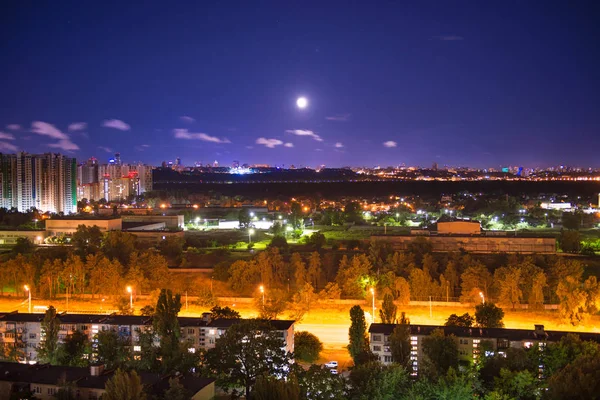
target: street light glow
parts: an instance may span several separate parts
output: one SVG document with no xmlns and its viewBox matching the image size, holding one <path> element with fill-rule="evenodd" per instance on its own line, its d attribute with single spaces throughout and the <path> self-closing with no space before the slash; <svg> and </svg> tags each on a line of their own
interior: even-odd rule
<svg viewBox="0 0 600 400">
<path fill-rule="evenodd" d="M 28 285 L 24 285 L 24 289 L 27 291 L 29 291 L 29 286 Z"/>
<path fill-rule="evenodd" d="M 264 293 L 264 286 L 262 285 L 258 287 L 260 288 L 259 289 L 261 293 Z"/>
<path fill-rule="evenodd" d="M 126 288 L 128 293 L 132 293 L 132 287 L 131 286 L 127 286 L 127 288 Z"/>
</svg>

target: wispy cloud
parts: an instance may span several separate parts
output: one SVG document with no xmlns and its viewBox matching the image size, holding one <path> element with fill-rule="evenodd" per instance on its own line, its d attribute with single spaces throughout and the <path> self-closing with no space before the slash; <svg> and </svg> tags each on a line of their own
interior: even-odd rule
<svg viewBox="0 0 600 400">
<path fill-rule="evenodd" d="M 72 151 L 79 150 L 79 146 L 72 142 L 69 136 L 61 131 L 53 125 L 45 122 L 39 121 L 32 122 L 32 127 L 31 131 L 39 135 L 46 136 L 57 140 L 59 142 L 47 145 L 50 147 L 57 148 L 61 149 L 65 151 Z"/>
<path fill-rule="evenodd" d="M 194 118 L 187 116 L 181 116 L 178 118 L 183 121 L 188 123 L 192 123 L 196 121 Z"/>
<path fill-rule="evenodd" d="M 335 143 L 334 147 L 337 148 L 342 148 L 345 146 L 340 142 L 336 142 L 338 143 Z"/>
<path fill-rule="evenodd" d="M 268 148 L 274 148 L 277 146 L 284 144 L 284 142 L 278 139 L 269 139 L 262 137 L 261 137 L 257 139 L 255 143 L 257 144 L 266 146 Z"/>
<path fill-rule="evenodd" d="M 173 132 L 175 138 L 181 139 L 194 140 L 198 140 L 215 143 L 223 144 L 227 143 L 231 143 L 229 139 L 225 138 L 220 138 L 213 136 L 211 136 L 205 133 L 193 133 L 188 131 L 188 129 L 174 129 Z"/>
<path fill-rule="evenodd" d="M 21 129 L 21 125 L 17 124 L 10 124 L 6 126 L 6 129 L 13 130 L 19 130 Z"/>
<path fill-rule="evenodd" d="M 349 120 L 351 116 L 351 114 L 347 113 L 343 114 L 337 114 L 332 116 L 328 116 L 324 119 L 332 121 L 345 122 Z"/>
<path fill-rule="evenodd" d="M 143 145 L 139 145 L 134 147 L 136 151 L 143 151 L 150 147 L 150 145 L 146 144 L 141 144 Z"/>
<path fill-rule="evenodd" d="M 18 150 L 17 146 L 13 145 L 12 143 L 4 142 L 0 142 L 0 151 L 4 151 L 17 152 Z"/>
<path fill-rule="evenodd" d="M 324 151 L 322 150 L 324 149 L 318 148 L 316 149 L 315 150 L 315 151 L 320 152 Z"/>
<path fill-rule="evenodd" d="M 111 119 L 109 120 L 105 120 L 102 125 L 104 127 L 117 129 L 123 131 L 127 131 L 131 129 L 131 126 L 123 121 L 118 119 Z"/>
<path fill-rule="evenodd" d="M 383 146 L 389 148 L 393 148 L 397 147 L 397 142 L 393 141 L 387 141 L 383 143 Z"/>
<path fill-rule="evenodd" d="M 314 131 L 308 130 L 294 129 L 296 130 L 287 130 L 284 132 L 300 136 L 306 136 L 311 137 L 315 140 L 321 142 L 324 140 L 317 134 Z"/>
<path fill-rule="evenodd" d="M 56 143 L 52 143 L 48 145 L 49 147 L 56 148 L 60 149 L 67 152 L 79 150 L 79 146 L 67 139 L 63 140 L 60 140 Z"/>
<path fill-rule="evenodd" d="M 75 123 L 71 123 L 68 127 L 68 130 L 72 132 L 75 131 L 82 131 L 86 129 L 87 129 L 87 123 L 85 122 L 73 122 Z"/>
<path fill-rule="evenodd" d="M 284 147 L 293 148 L 294 146 L 294 144 L 289 142 L 287 143 L 286 144 L 285 142 Z"/>
<path fill-rule="evenodd" d="M 0 139 L 9 140 L 15 140 L 15 138 L 13 134 L 7 133 L 0 131 Z"/>
<path fill-rule="evenodd" d="M 103 146 L 98 146 L 98 150 L 99 149 L 108 153 L 112 153 L 114 151 L 111 148 Z"/>
<path fill-rule="evenodd" d="M 464 37 L 457 35 L 440 35 L 438 36 L 434 36 L 431 38 L 435 40 L 446 41 L 459 41 L 464 40 Z"/>
</svg>

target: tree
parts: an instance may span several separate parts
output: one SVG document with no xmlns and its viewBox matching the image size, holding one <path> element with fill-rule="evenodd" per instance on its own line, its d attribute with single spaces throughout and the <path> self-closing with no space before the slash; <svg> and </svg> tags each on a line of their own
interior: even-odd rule
<svg viewBox="0 0 600 400">
<path fill-rule="evenodd" d="M 66 336 L 63 343 L 58 346 L 58 353 L 57 357 L 59 365 L 64 365 L 82 367 L 87 366 L 89 357 L 91 353 L 91 346 L 87 334 L 77 330 Z"/>
<path fill-rule="evenodd" d="M 331 374 L 330 370 L 320 365 L 311 365 L 307 371 L 295 364 L 294 373 L 297 377 L 301 392 L 301 399 L 316 400 L 326 399 L 335 400 L 346 400 L 345 391 L 346 383 L 344 379 L 338 375 Z"/>
<path fill-rule="evenodd" d="M 126 264 L 129 260 L 132 254 L 136 249 L 137 245 L 136 240 L 136 236 L 130 233 L 119 231 L 109 231 L 104 236 L 102 244 L 102 250 L 107 257 L 112 260 L 117 259 L 120 263 L 122 265 Z"/>
<path fill-rule="evenodd" d="M 247 208 L 243 208 L 239 211 L 238 215 L 239 227 L 246 229 L 249 227 L 251 219 L 249 210 Z"/>
<path fill-rule="evenodd" d="M 589 357 L 597 358 L 600 354 L 600 347 L 597 342 L 589 341 L 582 341 L 577 334 L 571 333 L 562 337 L 560 341 L 556 343 L 549 343 L 544 351 L 542 361 L 545 366 L 544 373 L 547 378 L 550 378 L 568 365 L 574 363 L 578 358 Z"/>
<path fill-rule="evenodd" d="M 290 261 L 290 268 L 294 275 L 294 282 L 297 289 L 303 286 L 307 279 L 307 273 L 306 266 L 303 260 L 302 261 L 302 256 L 298 253 L 292 253 Z"/>
<path fill-rule="evenodd" d="M 326 243 L 326 239 L 324 234 L 320 232 L 315 232 L 308 238 L 307 243 L 308 244 L 316 250 L 320 250 L 325 244 Z"/>
<path fill-rule="evenodd" d="M 56 365 L 58 360 L 58 333 L 60 329 L 60 320 L 58 317 L 56 309 L 52 306 L 49 306 L 45 313 L 44 319 L 42 321 L 41 326 L 41 330 L 43 334 L 43 338 L 38 349 L 38 357 L 40 361 Z"/>
<path fill-rule="evenodd" d="M 180 336 L 180 328 L 177 316 L 181 308 L 181 299 L 179 294 L 173 295 L 170 289 L 162 289 L 158 299 L 153 318 L 153 327 L 154 331 L 158 336 L 160 340 L 160 351 L 163 358 L 163 363 L 166 371 L 173 369 L 180 354 L 179 338 Z"/>
<path fill-rule="evenodd" d="M 467 303 L 477 302 L 480 300 L 479 293 L 482 292 L 487 299 L 489 296 L 489 288 L 491 287 L 493 280 L 491 274 L 485 266 L 479 263 L 478 263 L 467 268 L 461 276 L 461 301 Z"/>
<path fill-rule="evenodd" d="M 379 311 L 381 322 L 385 324 L 395 324 L 397 319 L 397 308 L 393 300 L 393 296 L 387 292 L 384 296 L 381 309 Z"/>
<path fill-rule="evenodd" d="M 158 245 L 158 249 L 161 255 L 179 264 L 181 260 L 183 253 L 183 248 L 185 243 L 185 239 L 175 236 L 170 236 L 165 239 L 161 240 Z"/>
<path fill-rule="evenodd" d="M 360 356 L 369 351 L 369 343 L 367 335 L 367 327 L 363 309 L 359 305 L 355 305 L 350 310 L 350 314 L 351 324 L 349 330 L 349 342 L 348 349 L 351 356 L 356 363 Z"/>
<path fill-rule="evenodd" d="M 79 256 L 84 257 L 91 253 L 96 253 L 100 248 L 102 244 L 102 239 L 103 235 L 99 227 L 95 225 L 93 226 L 87 226 L 82 224 L 77 227 L 71 238 L 71 243 Z"/>
<path fill-rule="evenodd" d="M 515 267 L 503 267 L 497 269 L 494 276 L 499 289 L 499 296 L 498 300 L 502 304 L 512 305 L 512 309 L 514 310 L 516 304 L 519 304 L 523 297 L 523 293 L 521 289 L 522 281 L 522 272 L 521 268 Z"/>
<path fill-rule="evenodd" d="M 492 303 L 487 302 L 484 304 L 480 304 L 476 306 L 475 317 L 478 326 L 484 328 L 504 328 L 503 320 L 504 314 L 503 310 Z"/>
<path fill-rule="evenodd" d="M 112 261 L 105 257 L 97 254 L 98 255 L 89 255 L 86 262 L 86 268 L 89 272 L 89 286 L 93 296 L 101 293 L 103 294 L 112 295 L 121 294 L 123 290 L 123 285 L 121 285 L 121 280 L 122 266 L 116 258 Z"/>
<path fill-rule="evenodd" d="M 153 306 L 147 305 L 140 309 L 140 314 L 143 316 L 149 317 L 154 315 L 155 310 Z"/>
<path fill-rule="evenodd" d="M 534 400 L 538 400 L 541 398 L 542 392 L 540 388 L 540 382 L 535 374 L 527 370 L 521 371 L 512 371 L 504 368 L 500 370 L 499 376 L 495 377 L 495 391 L 511 399 Z"/>
<path fill-rule="evenodd" d="M 406 305 L 410 304 L 410 286 L 407 280 L 402 277 L 397 277 L 394 282 L 394 286 L 393 290 L 396 296 L 396 300 L 397 300 L 399 304 Z"/>
<path fill-rule="evenodd" d="M 27 254 L 31 253 L 35 250 L 35 246 L 31 240 L 27 238 L 21 237 L 17 238 L 16 244 L 13 247 L 12 252 L 15 254 Z"/>
<path fill-rule="evenodd" d="M 321 274 L 321 258 L 319 252 L 313 252 L 309 260 L 308 268 L 306 276 L 306 280 L 311 284 L 313 288 L 318 288 L 319 278 Z"/>
<path fill-rule="evenodd" d="M 593 399 L 597 398 L 600 391 L 600 358 L 597 356 L 591 356 L 587 355 L 578 358 L 553 375 L 548 381 L 547 399 Z"/>
<path fill-rule="evenodd" d="M 323 345 L 321 341 L 314 335 L 308 332 L 304 331 L 299 331 L 294 333 L 294 356 L 295 358 L 305 362 L 312 363 L 318 359 L 320 353 L 323 349 Z"/>
<path fill-rule="evenodd" d="M 113 376 L 105 383 L 105 392 L 102 396 L 102 400 L 146 400 L 146 395 L 144 392 L 142 383 L 140 378 L 136 371 L 127 372 L 117 369 Z"/>
<path fill-rule="evenodd" d="M 290 354 L 285 351 L 283 339 L 279 333 L 273 330 L 269 324 L 255 320 L 243 320 L 227 329 L 223 335 L 216 340 L 215 347 L 207 351 L 206 362 L 209 369 L 217 375 L 218 384 L 223 388 L 240 386 L 244 387 L 246 398 L 250 399 L 255 382 L 259 376 L 276 376 L 281 378 L 289 368 Z"/>
<path fill-rule="evenodd" d="M 596 277 L 590 276 L 582 285 L 580 281 L 573 276 L 567 276 L 563 281 L 559 282 L 556 290 L 556 294 L 559 300 L 559 312 L 562 318 L 575 326 L 585 322 L 589 319 L 590 315 L 598 311 L 597 303 L 600 289 Z"/>
<path fill-rule="evenodd" d="M 372 267 L 370 262 L 365 254 L 360 254 L 352 257 L 351 261 L 348 261 L 346 255 L 342 258 L 336 278 L 336 282 L 340 287 L 344 295 L 351 298 L 364 298 L 366 291 L 366 287 L 370 281 L 369 277 Z"/>
<path fill-rule="evenodd" d="M 471 327 L 475 321 L 476 320 L 472 316 L 467 313 L 464 314 L 460 316 L 456 314 L 451 314 L 446 321 L 444 325 L 446 326 L 463 327 Z"/>
<path fill-rule="evenodd" d="M 410 386 L 410 378 L 406 369 L 402 366 L 398 365 L 384 366 L 377 362 L 369 362 L 371 363 L 356 366 L 352 369 L 349 377 L 350 385 L 349 398 L 359 400 L 369 400 L 373 399 L 380 400 L 393 400 L 401 398 L 404 393 Z"/>
<path fill-rule="evenodd" d="M 128 343 L 115 332 L 111 330 L 104 331 L 99 331 L 95 338 L 97 343 L 96 354 L 96 360 L 106 366 L 106 368 L 111 369 L 122 366 L 128 358 L 130 351 L 127 347 Z"/>
<path fill-rule="evenodd" d="M 453 335 L 445 336 L 443 329 L 436 329 L 428 336 L 423 338 L 422 347 L 425 358 L 425 368 L 426 372 L 433 377 L 444 376 L 450 368 L 458 369 L 458 347 Z"/>
<path fill-rule="evenodd" d="M 579 253 L 581 249 L 581 234 L 576 230 L 561 230 L 558 240 L 559 245 L 563 252 L 570 253 Z"/>
<path fill-rule="evenodd" d="M 389 338 L 390 344 L 390 348 L 392 355 L 392 360 L 396 363 L 408 368 L 411 364 L 410 356 L 412 348 L 410 340 L 410 322 L 403 317 L 405 323 L 396 325 Z"/>
<path fill-rule="evenodd" d="M 301 390 L 297 380 L 294 376 L 287 380 L 281 380 L 271 376 L 258 376 L 252 395 L 252 400 L 301 400 L 300 394 Z"/>
<path fill-rule="evenodd" d="M 546 275 L 543 271 L 539 271 L 532 276 L 532 283 L 531 288 L 528 299 L 529 308 L 534 309 L 542 309 L 544 302 L 544 289 L 548 286 L 547 284 Z"/>
<path fill-rule="evenodd" d="M 289 248 L 286 238 L 282 236 L 274 236 L 268 246 L 270 248 L 277 248 L 281 251 L 285 251 Z"/>
<path fill-rule="evenodd" d="M 236 311 L 227 306 L 223 307 L 218 306 L 214 306 L 214 307 L 210 309 L 211 314 L 213 319 L 239 319 L 241 318 L 240 313 Z"/>
<path fill-rule="evenodd" d="M 165 400 L 189 400 L 193 395 L 179 382 L 179 378 L 175 377 L 169 379 L 169 388 L 165 391 L 163 396 Z"/>
</svg>

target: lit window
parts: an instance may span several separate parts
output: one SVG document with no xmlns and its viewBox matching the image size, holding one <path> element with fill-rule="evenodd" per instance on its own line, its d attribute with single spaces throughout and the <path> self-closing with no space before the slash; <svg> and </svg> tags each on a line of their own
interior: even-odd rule
<svg viewBox="0 0 600 400">
<path fill-rule="evenodd" d="M 532 342 L 525 342 L 524 345 L 525 348 L 531 348 L 533 344 Z"/>
<path fill-rule="evenodd" d="M 193 354 L 194 352 L 195 354 L 196 349 L 194 348 L 188 348 L 188 352 Z"/>
<path fill-rule="evenodd" d="M 214 329 L 210 329 L 212 330 L 209 330 L 209 334 L 211 335 L 215 335 L 215 333 L 216 333 Z"/>
<path fill-rule="evenodd" d="M 134 345 L 134 351 L 136 352 L 140 352 L 141 350 L 141 346 L 136 345 L 135 347 Z"/>
</svg>

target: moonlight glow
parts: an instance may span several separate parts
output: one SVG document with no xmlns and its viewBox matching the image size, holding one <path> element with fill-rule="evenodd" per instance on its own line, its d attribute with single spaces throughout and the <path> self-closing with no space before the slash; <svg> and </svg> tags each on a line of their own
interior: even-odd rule
<svg viewBox="0 0 600 400">
<path fill-rule="evenodd" d="M 306 108 L 308 104 L 308 100 L 304 97 L 301 97 L 297 99 L 296 103 L 299 108 L 302 109 Z"/>
</svg>

